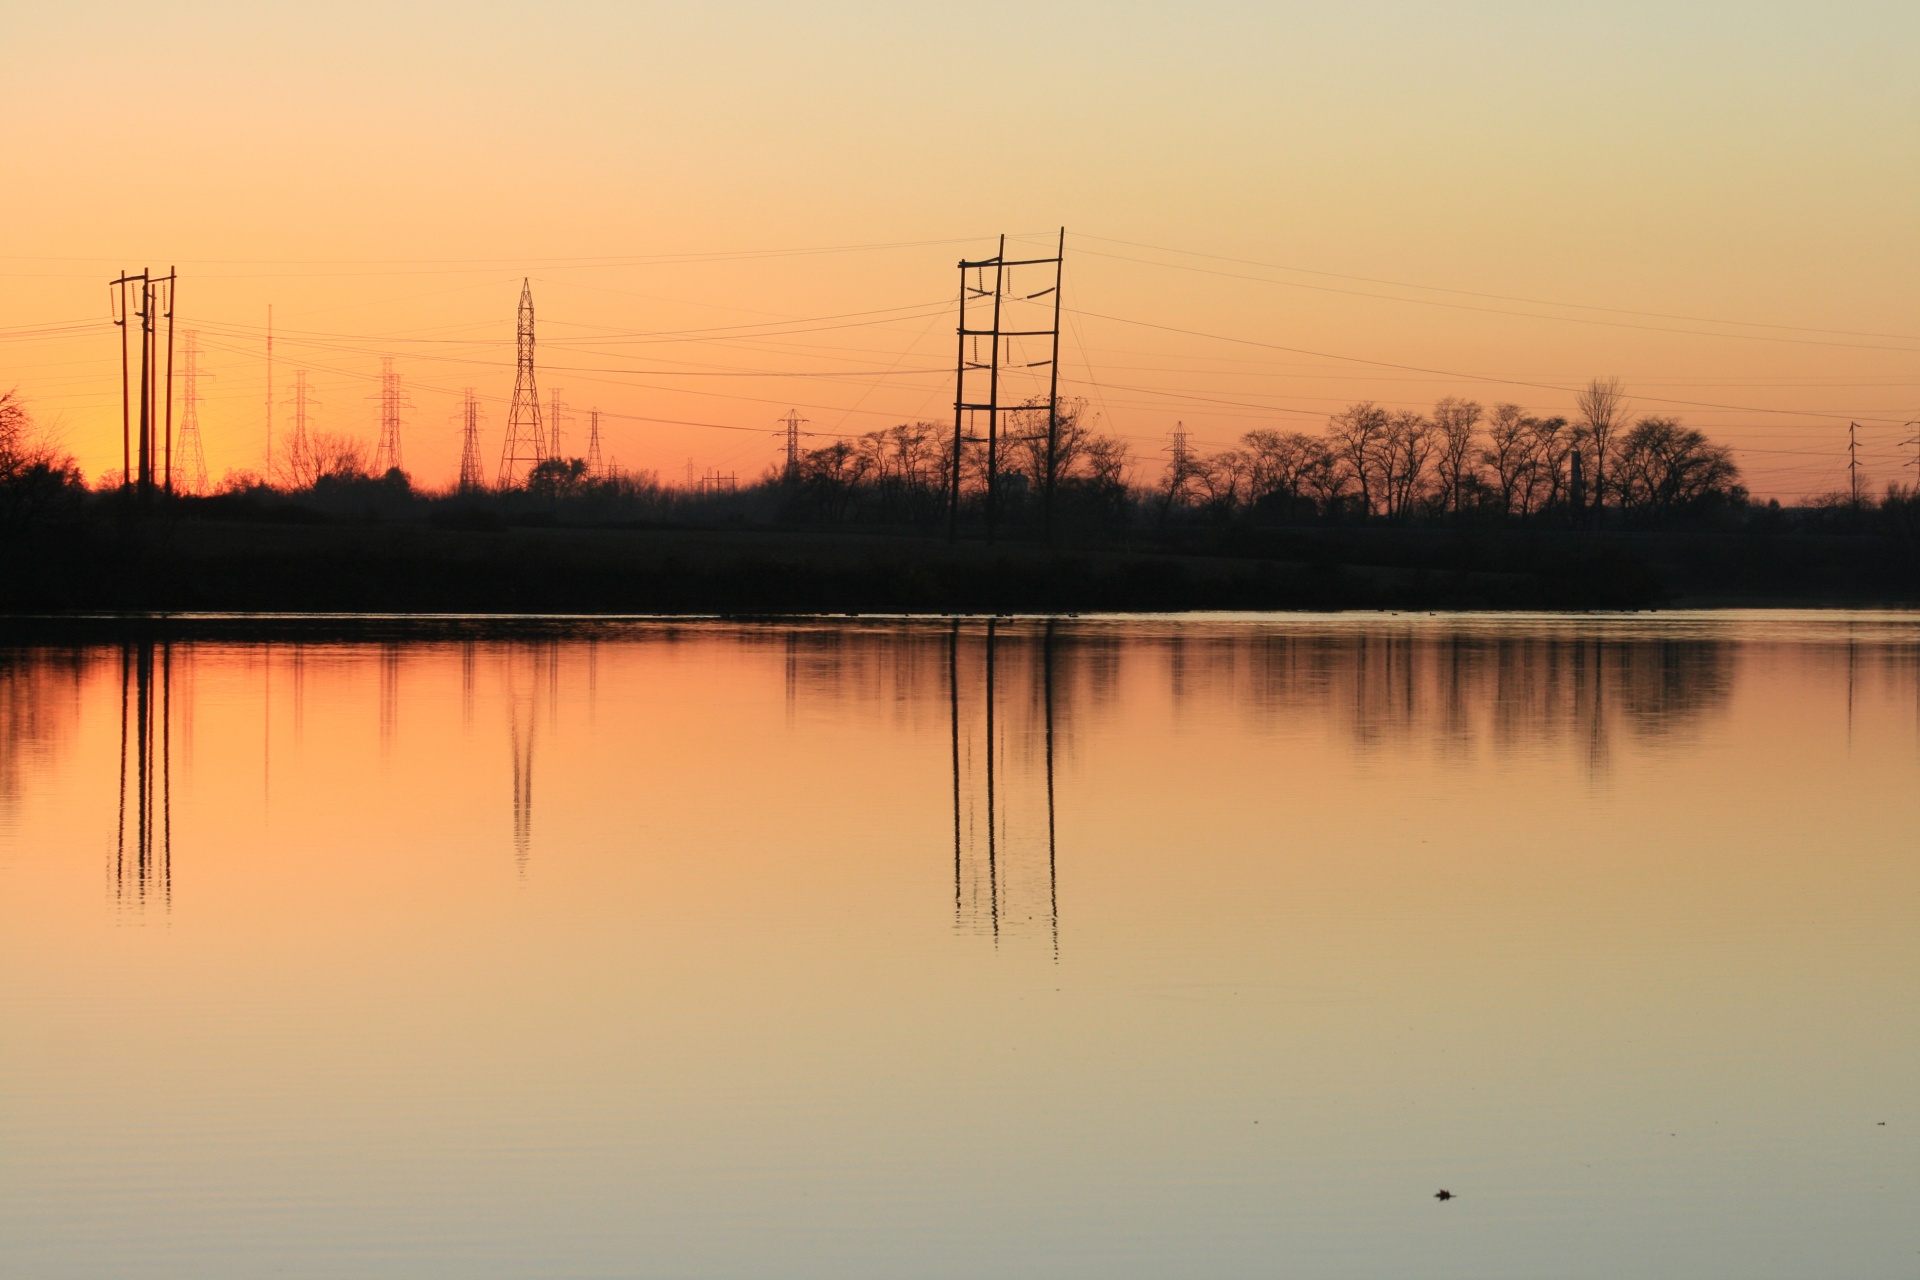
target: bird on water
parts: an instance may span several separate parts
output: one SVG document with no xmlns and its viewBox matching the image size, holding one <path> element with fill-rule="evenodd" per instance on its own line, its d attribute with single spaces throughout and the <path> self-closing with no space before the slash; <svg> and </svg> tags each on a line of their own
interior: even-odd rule
<svg viewBox="0 0 1920 1280">
<path fill-rule="evenodd" d="M 1443 1188 L 1436 1193 L 1435 1198 L 1442 1201 L 1446 1201 L 1454 1198 L 1453 1193 L 1448 1190 Z"/>
</svg>

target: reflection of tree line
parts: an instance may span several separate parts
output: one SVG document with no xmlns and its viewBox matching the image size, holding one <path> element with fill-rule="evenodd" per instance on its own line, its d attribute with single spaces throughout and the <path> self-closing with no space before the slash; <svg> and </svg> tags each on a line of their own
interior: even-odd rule
<svg viewBox="0 0 1920 1280">
<path fill-rule="evenodd" d="M 1320 711 L 1336 718 L 1355 745 L 1365 748 L 1421 739 L 1455 751 L 1486 741 L 1500 749 L 1577 743 L 1596 764 L 1607 756 L 1611 737 L 1621 727 L 1645 740 L 1685 731 L 1704 714 L 1724 704 L 1731 690 L 1734 646 L 1724 641 L 1622 639 L 1588 636 L 1370 633 L 1336 637 L 1279 633 L 1169 642 L 1176 687 L 1203 681 L 1261 717 Z"/>
<path fill-rule="evenodd" d="M 641 643 L 734 643 L 745 655 L 783 648 L 790 704 L 803 697 L 836 717 L 875 715 L 915 734 L 950 738 L 956 926 L 988 935 L 1058 930 L 1053 797 L 1057 766 L 1072 756 L 1075 734 L 1094 718 L 1123 730 L 1160 689 L 1176 717 L 1227 717 L 1259 727 L 1309 720 L 1328 723 L 1360 750 L 1420 742 L 1447 753 L 1570 745 L 1598 767 L 1621 732 L 1646 741 L 1686 732 L 1729 700 L 1736 643 L 1708 638 L 1662 639 L 1518 625 L 1507 631 L 1416 622 L 1394 632 L 1379 623 L 1220 625 L 978 619 L 943 623 L 828 621 L 767 630 L 687 627 L 643 632 Z M 171 890 L 171 770 L 192 722 L 183 685 L 205 652 L 192 644 L 139 641 L 114 646 L 0 651 L 0 824 L 12 820 L 35 757 L 57 755 L 76 734 L 83 683 L 105 676 L 117 685 L 120 718 L 119 815 L 110 879 L 119 902 L 166 904 Z M 458 649 L 463 721 L 470 724 L 482 664 L 499 673 L 510 752 L 514 851 L 523 870 L 531 851 L 536 737 L 553 726 L 570 640 L 463 643 Z M 1920 695 L 1919 649 L 1902 642 L 1791 646 L 1836 699 L 1866 679 Z M 375 661 L 380 739 L 393 737 L 404 705 L 401 672 L 417 658 L 452 661 L 452 647 L 387 645 L 358 652 Z M 250 650 L 245 661 L 264 660 L 263 718 L 289 675 L 297 727 L 308 661 L 299 643 Z M 263 763 L 274 734 L 262 733 Z"/>
<path fill-rule="evenodd" d="M 86 651 L 71 649 L 0 650 L 0 831 L 13 826 L 31 761 L 53 759 L 66 750 L 79 724 L 82 685 L 91 661 Z"/>
<path fill-rule="evenodd" d="M 842 713 L 863 708 L 922 730 L 933 707 L 945 712 L 954 683 L 977 702 L 985 673 L 987 635 L 994 635 L 997 715 L 1037 716 L 1050 702 L 1063 751 L 1072 726 L 1087 715 L 1118 716 L 1123 693 L 1136 698 L 1162 687 L 1179 717 L 1228 714 L 1266 724 L 1285 717 L 1327 717 L 1362 749 L 1419 739 L 1452 749 L 1484 742 L 1503 748 L 1571 743 L 1602 751 L 1621 729 L 1648 741 L 1684 731 L 1728 700 L 1736 644 L 1712 639 L 1654 639 L 1537 632 L 1501 635 L 1353 627 L 1343 632 L 1251 624 L 1112 624 L 1066 620 L 966 621 L 956 635 L 947 624 L 801 626 L 785 634 L 788 695 L 826 700 Z M 1014 745 L 1040 741 L 1020 719 Z M 1888 649 L 1888 662 L 1908 664 L 1911 649 Z M 952 670 L 955 647 L 964 660 Z"/>
</svg>

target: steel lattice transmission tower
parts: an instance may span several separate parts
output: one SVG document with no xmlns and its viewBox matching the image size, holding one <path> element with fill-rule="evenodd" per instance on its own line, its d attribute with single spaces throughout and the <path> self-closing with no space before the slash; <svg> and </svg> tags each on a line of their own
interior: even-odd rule
<svg viewBox="0 0 1920 1280">
<path fill-rule="evenodd" d="M 382 357 L 382 366 L 380 400 L 381 408 L 381 426 L 379 442 L 374 456 L 373 471 L 376 476 L 383 476 L 394 470 L 403 469 L 400 433 L 401 420 L 400 412 L 405 403 L 399 376 L 395 370 L 393 357 Z"/>
<path fill-rule="evenodd" d="M 785 449 L 785 468 L 783 474 L 783 480 L 790 485 L 798 481 L 799 470 L 801 426 L 811 421 L 800 417 L 795 409 L 791 409 L 786 417 L 777 420 L 784 425 Z"/>
<path fill-rule="evenodd" d="M 185 334 L 183 374 L 182 423 L 177 443 L 178 451 L 177 465 L 182 473 L 179 486 L 188 494 L 203 494 L 207 488 L 207 473 L 197 407 L 200 400 L 197 384 L 200 373 L 197 367 L 198 347 L 198 330 L 188 330 Z"/>
<path fill-rule="evenodd" d="M 550 444 L 546 456 L 548 460 L 557 461 L 561 459 L 562 420 L 571 416 L 565 413 L 561 389 L 555 388 L 551 391 L 548 418 L 548 424 Z"/>
<path fill-rule="evenodd" d="M 294 488 L 311 486 L 318 477 L 312 446 L 308 431 L 308 411 L 317 402 L 309 393 L 306 370 L 300 369 L 295 372 L 295 389 L 293 401 L 295 413 L 293 434 L 285 452 L 286 457 L 285 470 Z"/>
<path fill-rule="evenodd" d="M 464 389 L 463 416 L 463 446 L 459 476 L 459 490 L 469 494 L 486 488 L 480 451 L 480 422 L 481 412 L 475 390 L 470 387 Z"/>
<path fill-rule="evenodd" d="M 535 372 L 535 317 L 529 280 L 523 279 L 523 289 L 519 303 L 517 329 L 517 373 L 496 487 L 508 489 L 524 485 L 533 468 L 547 457 Z"/>
<path fill-rule="evenodd" d="M 586 460 L 587 474 L 593 478 L 602 478 L 607 474 L 603 458 L 600 430 L 600 411 L 596 408 L 590 410 L 590 435 Z"/>
</svg>

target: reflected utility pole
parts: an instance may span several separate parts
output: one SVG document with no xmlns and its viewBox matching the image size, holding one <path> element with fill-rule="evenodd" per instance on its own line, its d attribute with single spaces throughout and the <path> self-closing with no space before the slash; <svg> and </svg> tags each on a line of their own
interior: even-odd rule
<svg viewBox="0 0 1920 1280">
<path fill-rule="evenodd" d="M 119 779 L 119 809 L 114 866 L 115 898 L 122 907 L 144 908 L 151 900 L 170 908 L 171 884 L 171 805 L 170 801 L 172 645 L 160 645 L 157 662 L 154 642 L 144 641 L 121 647 L 121 675 Z"/>
<path fill-rule="evenodd" d="M 1059 945 L 1055 811 L 1053 659 L 1056 619 L 1050 617 L 1046 622 L 1042 645 L 1044 734 L 1047 817 L 1047 843 L 1050 933 L 1055 962 L 1059 957 Z"/>
<path fill-rule="evenodd" d="M 1057 755 L 1053 666 L 1056 627 L 1050 622 L 1036 644 L 1015 642 L 1013 655 L 1002 655 L 999 621 L 988 619 L 984 631 L 976 696 L 963 698 L 960 688 L 962 623 L 957 619 L 949 626 L 947 648 L 953 807 L 954 926 L 988 934 L 998 943 L 1003 933 L 1037 921 L 1044 911 L 1054 956 L 1058 960 L 1058 920 L 1055 761 Z M 1012 673 L 1024 673 L 1024 693 L 1003 709 L 999 688 L 1009 677 L 1005 656 L 1015 657 Z M 1039 902 L 1041 804 L 1044 814 L 1045 904 Z M 1002 738 L 1011 736 L 1020 746 L 1009 756 Z"/>
</svg>

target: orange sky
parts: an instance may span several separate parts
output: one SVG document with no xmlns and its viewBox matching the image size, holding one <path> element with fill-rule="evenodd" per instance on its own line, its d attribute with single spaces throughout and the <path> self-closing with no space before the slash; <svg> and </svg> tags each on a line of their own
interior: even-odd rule
<svg viewBox="0 0 1920 1280">
<path fill-rule="evenodd" d="M 0 207 L 0 387 L 17 386 L 93 474 L 118 464 L 118 375 L 104 281 L 124 266 L 180 266 L 182 326 L 201 330 L 209 470 L 259 466 L 264 431 L 266 307 L 277 317 L 276 399 L 306 367 L 318 398 L 313 427 L 374 437 L 379 358 L 393 355 L 409 390 L 405 461 L 423 484 L 452 480 L 461 387 L 482 395 L 489 471 L 502 443 L 518 281 L 533 277 L 546 391 L 562 390 L 570 449 L 585 451 L 587 409 L 600 407 L 609 454 L 675 480 L 690 463 L 752 476 L 773 459 L 775 417 L 796 406 L 820 440 L 916 417 L 950 418 L 954 260 L 991 250 L 992 236 L 1069 230 L 1064 391 L 1087 397 L 1152 475 L 1176 420 L 1211 448 L 1261 425 L 1316 428 L 1328 411 L 1358 397 L 1416 406 L 1453 393 L 1562 413 L 1587 376 L 1620 375 L 1642 412 L 1674 412 L 1734 444 L 1756 492 L 1792 496 L 1842 485 L 1847 421 L 1858 418 L 1870 485 L 1902 477 L 1920 400 L 1920 16 L 1911 7 L 1611 6 L 1551 15 L 1529 6 L 1184 6 L 978 6 L 938 16 L 884 5 L 702 6 L 699 12 L 584 4 L 548 9 L 350 5 L 290 13 L 219 4 L 163 14 L 129 5 L 40 7 L 0 19 L 13 67 L 0 146 L 10 197 Z"/>
</svg>

